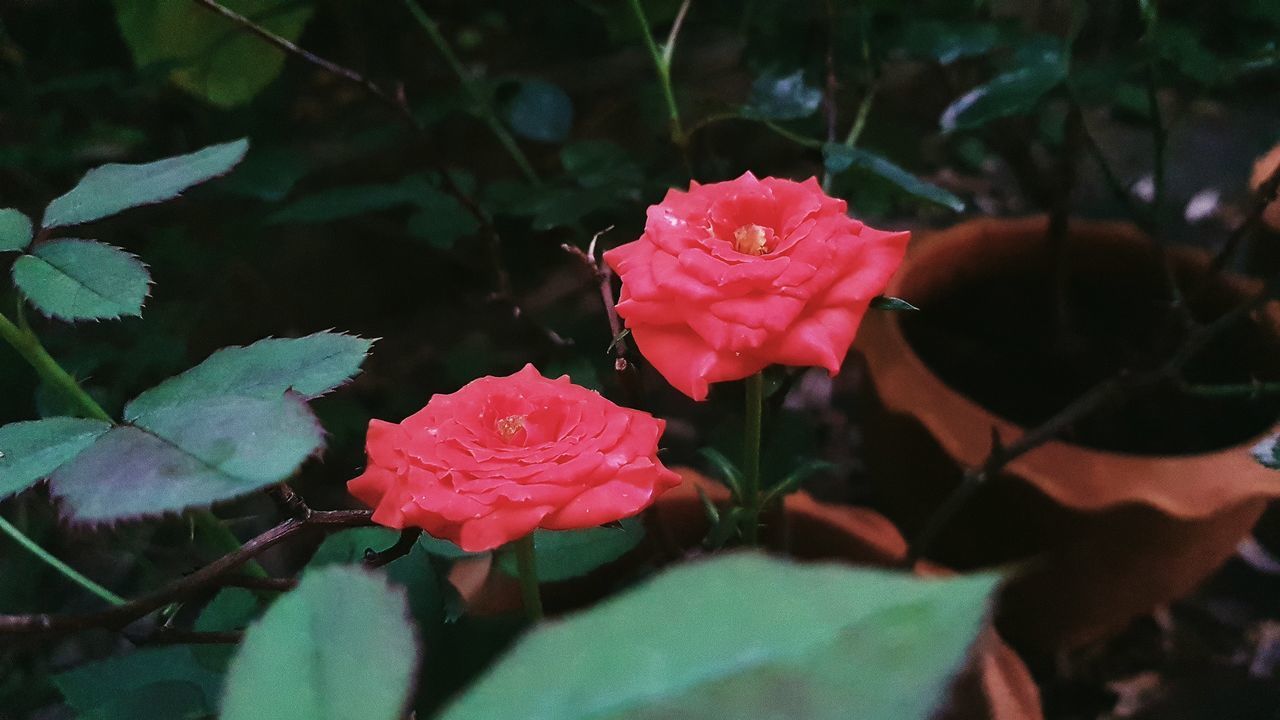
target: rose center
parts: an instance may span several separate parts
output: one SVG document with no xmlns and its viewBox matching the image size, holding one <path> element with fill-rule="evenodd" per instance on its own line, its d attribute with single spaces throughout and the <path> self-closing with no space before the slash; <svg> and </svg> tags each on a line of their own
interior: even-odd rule
<svg viewBox="0 0 1280 720">
<path fill-rule="evenodd" d="M 734 247 L 738 252 L 750 255 L 762 255 L 768 252 L 767 244 L 768 238 L 767 228 L 754 224 L 749 224 L 740 227 L 734 231 L 735 242 Z"/>
<path fill-rule="evenodd" d="M 496 432 L 502 437 L 504 441 L 511 441 L 513 437 L 523 429 L 524 429 L 526 417 L 522 415 L 511 415 L 497 420 L 496 425 Z"/>
</svg>

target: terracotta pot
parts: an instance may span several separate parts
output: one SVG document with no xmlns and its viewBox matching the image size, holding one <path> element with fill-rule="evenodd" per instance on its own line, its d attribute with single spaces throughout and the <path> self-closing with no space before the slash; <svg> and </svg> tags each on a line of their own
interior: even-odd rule
<svg viewBox="0 0 1280 720">
<path fill-rule="evenodd" d="M 931 555 L 948 566 L 970 568 L 1030 558 L 1003 593 L 996 621 L 1003 635 L 1025 655 L 1036 656 L 1086 643 L 1124 627 L 1130 619 L 1189 591 L 1228 558 L 1259 517 L 1268 499 L 1280 495 L 1280 482 L 1274 472 L 1258 466 L 1249 453 L 1254 437 L 1222 450 L 1177 456 L 1125 454 L 1054 441 L 1021 456 L 977 493 L 931 548 Z M 1024 431 L 945 383 L 911 347 L 897 313 L 871 313 L 861 327 L 857 345 L 865 357 L 869 379 L 864 418 L 868 464 L 882 492 L 885 511 L 910 536 L 957 484 L 964 468 L 980 466 L 990 451 L 994 431 L 1007 443 Z M 1047 221 L 1042 217 L 1012 220 L 981 219 L 918 239 L 886 294 L 902 297 L 925 309 L 947 302 L 947 290 L 960 280 L 1008 277 L 1025 265 L 1045 262 Z M 1117 271 L 1115 258 L 1149 257 L 1149 242 L 1129 224 L 1073 221 L 1070 233 L 1074 272 Z M 1256 291 L 1259 285 L 1241 278 L 1226 278 L 1210 293 L 1221 308 Z M 1173 254 L 1180 275 L 1191 277 L 1205 268 L 1207 256 L 1181 249 Z M 1274 305 L 1262 312 L 1260 334 L 1273 341 L 1278 326 Z"/>
<path fill-rule="evenodd" d="M 698 492 L 700 488 L 715 504 L 726 508 L 730 497 L 724 487 L 687 468 L 675 468 L 685 482 L 662 495 L 646 515 L 647 537 L 643 544 L 627 556 L 582 580 L 543 585 L 543 595 L 548 611 L 554 613 L 586 605 L 606 596 L 622 568 L 661 564 L 698 546 L 710 527 Z M 801 491 L 785 498 L 785 541 L 778 532 L 766 533 L 766 543 L 787 543 L 792 556 L 814 560 L 838 560 L 861 566 L 900 567 L 906 562 L 907 543 L 892 523 L 882 515 L 865 508 L 824 504 Z M 988 625 L 973 648 L 970 662 L 956 679 L 947 709 L 936 720 L 1042 720 L 1038 688 L 1019 656 Z M 500 572 L 493 572 L 487 556 L 456 564 L 450 579 L 468 606 L 468 612 L 484 615 L 521 611 L 519 588 L 513 579 Z M 932 565 L 923 565 L 916 570 L 923 575 L 944 575 L 951 571 Z"/>
</svg>

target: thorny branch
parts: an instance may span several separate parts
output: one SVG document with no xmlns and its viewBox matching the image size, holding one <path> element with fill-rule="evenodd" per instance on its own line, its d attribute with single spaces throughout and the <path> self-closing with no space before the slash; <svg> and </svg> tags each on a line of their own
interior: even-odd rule
<svg viewBox="0 0 1280 720">
<path fill-rule="evenodd" d="M 0 635 L 31 634 L 59 635 L 94 628 L 123 629 L 131 623 L 173 602 L 188 598 L 210 587 L 248 582 L 241 577 L 228 577 L 233 571 L 286 539 L 309 530 L 329 532 L 346 528 L 372 525 L 371 510 L 308 511 L 303 516 L 290 518 L 245 543 L 238 549 L 189 574 L 147 594 L 120 605 L 95 612 L 78 614 L 46 614 L 0 615 Z M 384 564 L 394 558 L 379 552 L 375 561 L 365 561 L 371 565 Z M 285 583 L 270 582 L 272 589 L 284 589 Z M 259 579 L 252 579 L 253 584 L 267 584 Z M 398 542 L 388 553 L 402 548 Z"/>
<path fill-rule="evenodd" d="M 596 252 L 597 242 L 602 235 L 612 229 L 611 226 L 594 234 L 586 252 L 572 244 L 562 244 L 562 249 L 579 259 L 591 273 L 598 286 L 601 299 L 611 332 L 612 343 L 611 348 L 615 358 L 614 367 L 628 405 L 632 407 L 642 407 L 643 389 L 636 366 L 627 359 L 629 349 L 623 325 L 616 311 L 613 287 L 613 273 L 608 264 L 597 259 Z"/>
<path fill-rule="evenodd" d="M 296 58 L 300 59 L 358 87 L 371 97 L 389 108 L 417 134 L 426 135 L 426 128 L 412 111 L 405 97 L 403 85 L 397 84 L 395 91 L 391 92 L 357 72 L 315 54 L 257 24 L 252 20 L 212 0 L 192 0 L 197 4 L 223 17 L 269 44 Z M 492 298 L 509 306 L 513 318 L 524 321 L 535 328 L 547 342 L 558 348 L 570 344 L 567 340 L 526 314 L 516 299 L 502 253 L 501 239 L 491 218 L 479 203 L 457 183 L 452 174 L 433 158 L 428 164 L 441 179 L 443 189 L 462 204 L 466 211 L 476 220 L 487 243 L 487 251 L 496 289 Z"/>
</svg>

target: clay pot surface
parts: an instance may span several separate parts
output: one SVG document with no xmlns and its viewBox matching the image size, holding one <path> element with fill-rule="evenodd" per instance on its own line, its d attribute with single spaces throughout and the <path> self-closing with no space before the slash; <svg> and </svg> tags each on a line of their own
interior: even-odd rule
<svg viewBox="0 0 1280 720">
<path fill-rule="evenodd" d="M 1003 592 L 998 621 L 1002 633 L 1022 652 L 1039 655 L 1083 644 L 1123 628 L 1130 619 L 1189 591 L 1228 558 L 1259 517 L 1268 500 L 1280 495 L 1280 476 L 1256 463 L 1249 450 L 1258 437 L 1218 450 L 1188 455 L 1142 455 L 1094 449 L 1053 440 L 1013 461 L 974 498 L 931 549 L 932 556 L 951 566 L 976 567 L 1035 557 Z M 911 347 L 897 313 L 871 313 L 865 320 L 856 344 L 865 357 L 870 385 L 864 415 L 868 461 L 885 498 L 886 513 L 909 532 L 914 531 L 959 481 L 964 468 L 981 466 L 991 449 L 994 433 L 1007 444 L 1025 431 L 945 383 Z M 886 293 L 912 301 L 921 296 L 939 303 L 957 277 L 1013 266 L 1032 248 L 1045 242 L 1046 218 L 976 220 L 918 239 Z M 1146 247 L 1148 240 L 1128 223 L 1072 222 L 1068 241 L 1097 257 Z M 1200 252 L 1176 250 L 1177 266 L 1193 274 L 1209 260 Z M 1257 282 L 1229 277 L 1222 292 L 1242 299 L 1258 289 Z M 1274 303 L 1261 315 L 1272 334 L 1279 324 Z"/>
</svg>

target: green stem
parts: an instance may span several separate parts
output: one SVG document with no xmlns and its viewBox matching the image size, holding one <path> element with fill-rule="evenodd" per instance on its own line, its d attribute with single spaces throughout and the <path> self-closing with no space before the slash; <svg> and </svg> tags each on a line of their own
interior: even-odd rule
<svg viewBox="0 0 1280 720">
<path fill-rule="evenodd" d="M 43 381 L 56 388 L 75 405 L 81 415 L 115 424 L 114 420 L 46 350 L 35 333 L 23 323 L 21 328 L 0 312 L 0 337 L 15 349 L 36 371 Z M 233 534 L 209 511 L 200 511 L 195 514 L 197 522 L 196 531 L 204 545 L 220 553 L 230 552 L 240 548 L 240 544 Z M 255 560 L 246 564 L 246 569 L 250 574 L 265 577 L 266 573 Z M 34 541 L 27 538 L 25 544 L 35 545 Z M 21 532 L 11 526 L 11 534 Z"/>
<path fill-rule="evenodd" d="M 528 158 L 498 117 L 492 105 L 485 94 L 481 92 L 441 31 L 437 22 L 414 0 L 404 0 L 406 6 L 456 76 L 485 123 L 528 181 L 535 185 L 541 185 L 541 180 Z"/>
<path fill-rule="evenodd" d="M 670 48 L 664 53 L 657 45 L 653 37 L 647 17 L 639 0 L 629 0 L 630 7 L 640 27 L 641 34 L 654 64 L 669 114 L 671 125 L 671 136 L 674 143 L 684 152 L 687 145 L 687 137 L 684 131 L 670 76 Z M 674 44 L 674 35 L 669 43 Z"/>
<path fill-rule="evenodd" d="M 542 620 L 544 615 L 540 593 L 533 537 L 532 533 L 512 543 L 516 557 L 518 573 L 526 614 L 531 621 L 536 623 Z"/>
<path fill-rule="evenodd" d="M 746 378 L 746 413 L 744 427 L 744 464 L 742 498 L 746 512 L 744 535 L 746 542 L 750 545 L 756 545 L 758 541 L 761 500 L 760 464 L 763 406 L 764 402 L 764 380 L 763 371 Z"/>
<path fill-rule="evenodd" d="M 74 403 L 83 416 L 108 422 L 114 422 L 111 417 L 48 353 L 33 332 L 18 327 L 4 314 L 0 313 L 0 336 L 18 352 L 36 371 L 43 380 L 56 388 Z"/>
<path fill-rule="evenodd" d="M 0 516 L 0 531 L 2 531 L 34 555 L 67 578 L 110 604 L 118 606 L 125 604 L 126 600 L 81 574 L 55 557 L 35 542 L 4 518 Z"/>
</svg>

